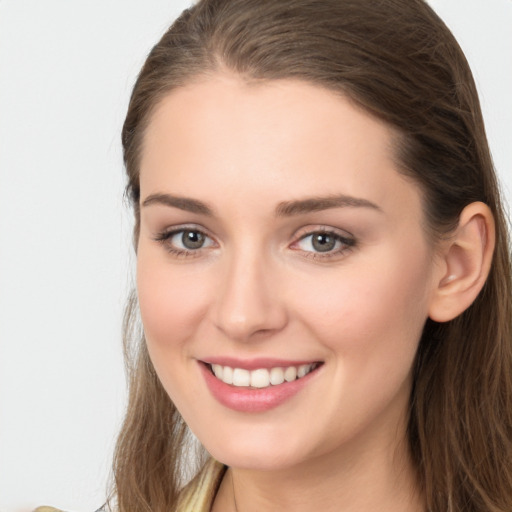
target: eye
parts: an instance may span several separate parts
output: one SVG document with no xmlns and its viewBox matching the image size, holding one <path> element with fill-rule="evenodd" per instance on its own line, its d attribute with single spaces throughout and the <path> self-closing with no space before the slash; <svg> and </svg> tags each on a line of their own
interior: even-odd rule
<svg viewBox="0 0 512 512">
<path fill-rule="evenodd" d="M 331 251 L 336 248 L 337 244 L 341 243 L 331 234 L 327 233 L 314 233 L 303 238 L 299 243 L 299 247 L 303 250 L 313 250 L 317 252 L 327 252 Z"/>
<path fill-rule="evenodd" d="M 214 241 L 201 230 L 190 228 L 185 228 L 161 233 L 154 239 L 165 245 L 166 249 L 171 253 L 181 256 L 186 256 L 203 249 L 210 247 L 214 245 Z"/>
<path fill-rule="evenodd" d="M 188 229 L 176 233 L 170 238 L 170 242 L 177 247 L 181 249 L 194 250 L 200 249 L 206 244 L 209 239 L 205 234 L 199 231 L 195 230 L 188 230 Z"/>
<path fill-rule="evenodd" d="M 339 254 L 349 249 L 355 245 L 355 240 L 331 231 L 320 231 L 311 232 L 301 238 L 295 243 L 293 248 L 309 253 L 317 257 L 322 255 L 329 256 Z"/>
</svg>

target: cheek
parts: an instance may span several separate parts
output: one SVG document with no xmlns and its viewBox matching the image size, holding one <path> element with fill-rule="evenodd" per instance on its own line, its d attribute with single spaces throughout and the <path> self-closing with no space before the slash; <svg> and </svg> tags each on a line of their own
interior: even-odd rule
<svg viewBox="0 0 512 512">
<path fill-rule="evenodd" d="M 149 349 L 170 350 L 178 350 L 185 346 L 185 341 L 192 335 L 195 328 L 205 313 L 209 287 L 206 279 L 196 279 L 178 265 L 170 265 L 160 256 L 153 256 L 142 250 L 138 253 L 137 270 L 137 287 L 142 320 Z"/>
<path fill-rule="evenodd" d="M 207 280 L 196 280 L 179 265 L 170 265 L 165 255 L 154 254 L 139 248 L 137 266 L 137 285 L 139 304 L 148 352 L 156 372 L 164 388 L 179 410 L 185 415 L 191 416 L 190 407 L 194 402 L 193 397 L 200 395 L 200 380 L 189 377 L 197 372 L 197 365 L 190 353 L 190 342 L 206 310 L 206 301 L 209 294 Z"/>
<path fill-rule="evenodd" d="M 361 259 L 339 269 L 338 273 L 316 279 L 310 277 L 303 290 L 295 290 L 294 296 L 301 297 L 299 305 L 310 329 L 333 351 L 361 359 L 362 363 L 371 362 L 378 357 L 387 359 L 398 351 L 409 359 L 413 357 L 428 313 L 428 290 L 430 263 L 425 251 L 419 251 L 412 260 L 390 249 L 372 257 L 371 261 Z M 306 293 L 305 289 L 315 289 L 314 293 Z"/>
</svg>

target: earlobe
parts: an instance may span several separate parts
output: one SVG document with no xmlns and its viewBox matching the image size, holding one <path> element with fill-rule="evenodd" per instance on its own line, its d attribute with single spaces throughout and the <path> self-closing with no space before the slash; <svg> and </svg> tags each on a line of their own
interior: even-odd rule
<svg viewBox="0 0 512 512">
<path fill-rule="evenodd" d="M 476 298 L 484 285 L 490 270 L 495 242 L 495 228 L 493 215 L 488 206 L 480 202 L 474 202 L 467 206 L 461 213 L 458 226 L 448 241 L 443 245 L 442 260 L 442 276 L 436 276 L 435 288 L 430 302 L 429 315 L 432 320 L 439 322 L 444 322 L 452 320 L 468 308 Z"/>
</svg>

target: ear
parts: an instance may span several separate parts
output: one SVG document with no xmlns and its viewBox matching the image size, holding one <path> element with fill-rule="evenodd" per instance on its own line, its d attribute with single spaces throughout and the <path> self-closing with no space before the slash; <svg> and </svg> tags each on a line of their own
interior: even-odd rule
<svg viewBox="0 0 512 512">
<path fill-rule="evenodd" d="M 435 286 L 430 304 L 429 315 L 432 320 L 439 322 L 447 322 L 458 316 L 470 306 L 476 298 L 484 285 L 490 270 L 495 243 L 495 227 L 493 215 L 488 206 L 480 202 L 475 202 L 468 205 L 461 213 L 458 226 L 449 240 L 441 244 L 440 264 L 437 271 Z"/>
</svg>

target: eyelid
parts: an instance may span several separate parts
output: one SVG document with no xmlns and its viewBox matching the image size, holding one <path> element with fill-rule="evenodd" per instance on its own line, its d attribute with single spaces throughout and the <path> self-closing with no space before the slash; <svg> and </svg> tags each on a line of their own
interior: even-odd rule
<svg viewBox="0 0 512 512">
<path fill-rule="evenodd" d="M 303 253 L 303 257 L 317 259 L 326 260 L 330 258 L 341 257 L 347 252 L 355 248 L 357 241 L 353 235 L 347 231 L 324 225 L 308 226 L 298 229 L 293 238 L 293 242 L 287 246 L 295 251 Z M 163 245 L 168 252 L 176 257 L 197 257 L 203 255 L 204 251 L 213 248 L 219 248 L 218 243 L 208 230 L 195 224 L 185 224 L 167 227 L 154 235 L 153 239 Z M 314 250 L 310 251 L 300 248 L 298 244 L 308 237 L 321 233 L 334 237 L 336 241 L 341 243 L 341 247 L 323 252 Z M 183 248 L 170 244 L 171 238 L 185 231 L 192 231 L 202 234 L 205 238 L 209 239 L 211 243 L 206 246 L 202 246 L 196 249 Z"/>
<path fill-rule="evenodd" d="M 355 236 L 351 233 L 345 230 L 331 226 L 318 224 L 320 225 L 311 225 L 303 227 L 296 231 L 293 238 L 297 241 L 315 233 L 323 233 L 332 234 L 343 239 L 351 240 L 355 240 Z"/>
<path fill-rule="evenodd" d="M 171 226 L 156 233 L 153 237 L 155 241 L 163 245 L 170 254 L 179 257 L 195 257 L 200 256 L 203 251 L 212 247 L 218 247 L 218 244 L 213 236 L 209 234 L 209 231 L 200 226 L 192 224 L 185 224 L 183 225 Z M 199 233 L 212 242 L 212 243 L 205 247 L 200 247 L 196 249 L 190 249 L 173 246 L 170 242 L 175 235 L 186 231 L 191 231 Z"/>
<path fill-rule="evenodd" d="M 293 250 L 303 253 L 304 257 L 315 259 L 326 260 L 330 258 L 341 257 L 347 252 L 353 250 L 357 244 L 357 240 L 352 234 L 344 230 L 330 226 L 320 225 L 316 226 L 309 226 L 302 228 L 296 233 L 294 241 L 288 246 Z M 319 233 L 330 235 L 332 236 L 342 243 L 342 246 L 334 250 L 324 252 L 318 251 L 307 251 L 298 247 L 298 244 L 309 237 Z"/>
<path fill-rule="evenodd" d="M 214 238 L 209 234 L 208 230 L 199 225 L 195 224 L 180 224 L 178 225 L 169 226 L 158 231 L 152 236 L 156 239 L 166 238 L 180 232 L 189 230 L 192 231 L 196 231 L 210 238 Z"/>
</svg>

